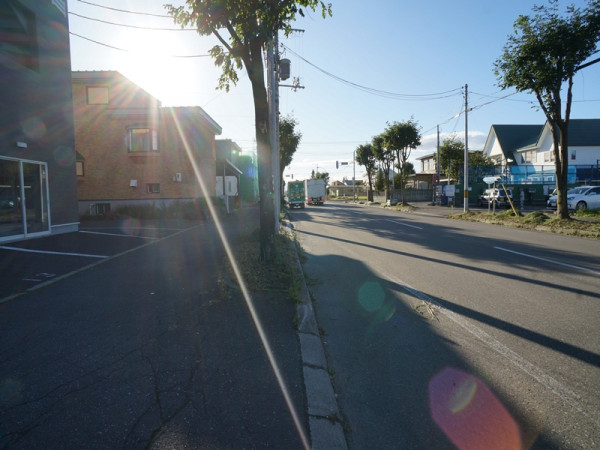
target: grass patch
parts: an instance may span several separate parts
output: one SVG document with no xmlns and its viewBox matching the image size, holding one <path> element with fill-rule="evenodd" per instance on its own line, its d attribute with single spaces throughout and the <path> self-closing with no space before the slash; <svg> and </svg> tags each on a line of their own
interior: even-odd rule
<svg viewBox="0 0 600 450">
<path fill-rule="evenodd" d="M 258 231 L 249 236 L 235 248 L 235 257 L 249 290 L 253 292 L 271 292 L 286 293 L 290 300 L 298 303 L 301 299 L 299 294 L 301 285 L 302 274 L 298 273 L 299 269 L 296 263 L 297 252 L 302 255 L 301 249 L 294 236 L 287 234 L 276 234 L 272 262 L 266 262 L 260 259 L 260 249 Z M 230 286 L 237 285 L 237 281 L 231 269 L 228 266 L 227 271 Z"/>
<path fill-rule="evenodd" d="M 450 215 L 449 219 L 488 223 L 511 227 L 569 235 L 591 238 L 596 239 L 600 239 L 600 211 L 579 211 L 573 215 L 571 219 L 558 219 L 553 212 L 536 211 L 525 215 L 519 213 L 519 216 L 515 216 L 512 210 L 508 210 L 496 214 L 484 212 L 469 211 L 458 214 Z"/>
</svg>

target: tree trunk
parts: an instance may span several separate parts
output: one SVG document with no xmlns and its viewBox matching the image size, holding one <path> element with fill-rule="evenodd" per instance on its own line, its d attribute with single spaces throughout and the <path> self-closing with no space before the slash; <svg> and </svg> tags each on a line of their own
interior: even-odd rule
<svg viewBox="0 0 600 450">
<path fill-rule="evenodd" d="M 272 260 L 275 232 L 275 219 L 274 198 L 279 199 L 279 195 L 275 195 L 273 183 L 273 175 L 271 157 L 272 151 L 270 141 L 269 113 L 262 58 L 262 49 L 258 45 L 251 52 L 251 59 L 248 73 L 252 87 L 255 112 L 255 129 L 257 145 L 258 173 L 260 204 L 260 255 L 263 260 L 268 261 Z"/>
<path fill-rule="evenodd" d="M 567 203 L 568 173 L 568 122 L 563 121 L 561 124 L 556 127 L 557 131 L 553 133 L 553 137 L 555 148 L 558 147 L 560 151 L 555 151 L 555 158 L 557 155 L 561 158 L 555 160 L 558 196 L 557 197 L 557 216 L 561 219 L 570 219 Z"/>
</svg>

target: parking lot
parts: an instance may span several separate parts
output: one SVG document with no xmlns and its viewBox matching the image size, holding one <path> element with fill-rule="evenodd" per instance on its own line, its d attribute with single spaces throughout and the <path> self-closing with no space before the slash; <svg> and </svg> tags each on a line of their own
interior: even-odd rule
<svg viewBox="0 0 600 450">
<path fill-rule="evenodd" d="M 164 237 L 203 225 L 197 221 L 171 220 L 149 220 L 126 219 L 122 220 L 87 222 L 81 223 L 79 232 L 51 236 L 0 245 L 0 270 L 2 274 L 0 281 L 0 303 L 29 290 L 33 290 L 99 264 L 110 259 L 146 245 L 151 245 Z"/>
</svg>

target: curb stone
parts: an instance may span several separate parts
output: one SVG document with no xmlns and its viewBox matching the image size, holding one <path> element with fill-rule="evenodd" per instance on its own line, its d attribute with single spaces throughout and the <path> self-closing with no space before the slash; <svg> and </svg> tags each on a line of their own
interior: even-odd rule
<svg viewBox="0 0 600 450">
<path fill-rule="evenodd" d="M 303 373 L 308 410 L 311 441 L 311 449 L 316 450 L 324 449 L 331 450 L 347 450 L 347 444 L 343 429 L 339 423 L 331 420 L 330 417 L 339 416 L 339 410 L 331 379 L 327 371 L 327 363 L 310 296 L 304 277 L 302 276 L 299 295 L 301 300 L 297 307 L 298 321 L 298 333 L 300 344 L 303 368 Z M 297 254 L 295 252 L 295 263 L 300 274 L 304 274 Z M 283 228 L 286 232 L 290 232 L 287 228 L 294 228 L 289 225 Z"/>
</svg>

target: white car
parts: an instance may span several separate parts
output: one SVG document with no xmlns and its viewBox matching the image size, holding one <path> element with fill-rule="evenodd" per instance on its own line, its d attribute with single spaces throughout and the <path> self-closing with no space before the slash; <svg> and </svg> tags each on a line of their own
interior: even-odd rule
<svg viewBox="0 0 600 450">
<path fill-rule="evenodd" d="M 552 209 L 557 209 L 557 189 L 554 189 L 550 195 L 547 201 L 547 208 Z"/>
<path fill-rule="evenodd" d="M 595 209 L 600 208 L 600 186 L 580 186 L 580 187 L 569 190 L 567 194 L 567 205 L 569 210 L 582 209 Z"/>
</svg>

